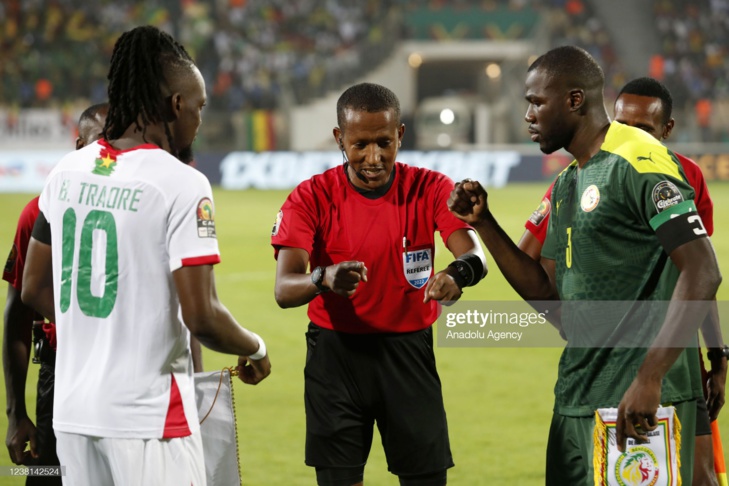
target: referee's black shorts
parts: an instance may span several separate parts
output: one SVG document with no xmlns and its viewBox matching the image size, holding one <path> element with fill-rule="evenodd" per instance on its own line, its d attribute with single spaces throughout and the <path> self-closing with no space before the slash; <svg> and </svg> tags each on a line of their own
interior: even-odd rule
<svg viewBox="0 0 729 486">
<path fill-rule="evenodd" d="M 55 376 L 55 351 L 52 360 L 41 358 L 41 362 L 37 386 L 36 421 L 36 436 L 39 455 L 36 464 L 52 466 L 60 464 L 56 450 L 56 439 L 53 428 L 53 411 Z M 62 480 L 60 476 L 55 477 L 47 476 L 27 476 L 25 486 L 62 486 Z"/>
<path fill-rule="evenodd" d="M 307 333 L 307 354 L 305 370 L 306 450 L 306 464 L 318 468 L 351 468 L 364 466 L 370 450 L 375 422 L 381 435 L 389 471 L 399 476 L 419 475 L 445 470 L 453 466 L 440 381 L 436 368 L 431 327 L 418 332 L 383 334 L 348 334 L 322 328 L 311 323 Z"/>
</svg>

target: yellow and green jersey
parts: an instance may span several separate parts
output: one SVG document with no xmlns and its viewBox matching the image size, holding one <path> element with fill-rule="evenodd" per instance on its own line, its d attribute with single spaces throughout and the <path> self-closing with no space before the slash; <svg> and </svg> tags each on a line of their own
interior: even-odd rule
<svg viewBox="0 0 729 486">
<path fill-rule="evenodd" d="M 679 273 L 666 253 L 693 237 L 684 238 L 673 229 L 667 233 L 661 228 L 674 217 L 695 212 L 694 193 L 673 153 L 644 131 L 612 122 L 600 151 L 580 169 L 575 161 L 561 173 L 555 183 L 551 198 L 552 212 L 542 256 L 555 260 L 557 289 L 563 304 L 562 322 L 568 343 L 559 363 L 555 412 L 570 416 L 591 416 L 597 407 L 615 407 L 632 381 L 665 317 L 666 302 L 670 301 Z M 698 354 L 695 346 L 683 352 L 663 381 L 662 402 L 677 402 L 701 396 Z M 697 226 L 704 230 L 699 217 Z"/>
</svg>

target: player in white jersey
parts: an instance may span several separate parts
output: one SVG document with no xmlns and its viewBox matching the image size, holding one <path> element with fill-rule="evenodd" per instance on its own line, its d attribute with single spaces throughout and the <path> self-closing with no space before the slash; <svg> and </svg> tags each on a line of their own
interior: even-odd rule
<svg viewBox="0 0 729 486">
<path fill-rule="evenodd" d="M 215 231 L 212 190 L 205 176 L 176 159 L 187 157 L 199 126 L 206 97 L 202 77 L 183 47 L 158 29 L 146 25 L 124 33 L 115 44 L 109 75 L 109 112 L 102 139 L 63 158 L 48 177 L 39 202 L 40 212 L 29 248 L 22 299 L 57 324 L 58 345 L 54 418 L 60 463 L 67 468 L 64 481 L 76 485 L 109 484 L 200 485 L 206 482 L 194 393 L 189 342 L 191 333 L 211 349 L 240 356 L 238 369 L 243 382 L 256 384 L 270 374 L 270 365 L 262 338 L 240 327 L 216 296 L 212 266 L 220 261 Z"/>
</svg>

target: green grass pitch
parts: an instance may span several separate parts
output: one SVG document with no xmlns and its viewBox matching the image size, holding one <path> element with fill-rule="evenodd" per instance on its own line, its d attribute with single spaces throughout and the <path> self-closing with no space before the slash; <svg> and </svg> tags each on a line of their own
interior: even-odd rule
<svg viewBox="0 0 729 486">
<path fill-rule="evenodd" d="M 217 287 L 221 299 L 243 325 L 259 333 L 266 339 L 272 362 L 272 375 L 257 387 L 249 387 L 236 379 L 235 388 L 241 466 L 244 485 L 310 485 L 315 483 L 313 470 L 304 465 L 303 369 L 305 353 L 306 308 L 279 310 L 273 298 L 275 263 L 270 245 L 270 232 L 277 212 L 288 191 L 254 191 L 234 192 L 215 190 L 217 230 L 223 261 L 216 268 Z M 436 348 L 449 422 L 450 438 L 456 467 L 449 472 L 449 485 L 543 485 L 544 456 L 553 400 L 553 389 L 560 349 L 526 348 Z M 490 206 L 508 234 L 516 240 L 523 231 L 523 223 L 537 205 L 547 183 L 511 185 L 490 191 Z M 715 233 L 713 241 L 726 279 L 729 271 L 729 184 L 716 183 L 709 186 L 715 205 Z M 490 259 L 490 274 L 477 287 L 465 289 L 464 300 L 517 300 L 517 296 L 503 278 L 495 264 Z M 19 212 L 31 196 L 2 194 L 0 200 L 4 215 L 0 222 L 0 252 L 9 250 Z M 397 479 L 388 472 L 379 437 L 375 437 L 364 480 L 370 485 L 397 485 Z M 205 370 L 235 365 L 236 359 L 205 350 Z M 36 367 L 31 365 L 26 396 L 30 414 L 34 418 Z M 729 413 L 727 409 L 720 418 L 726 451 L 729 447 Z M 436 261 L 437 271 L 451 261 L 440 244 Z M 25 484 L 21 478 L 0 477 L 0 485 Z M 729 300 L 729 285 L 725 282 L 719 292 L 719 300 Z M 6 448 L 1 447 L 0 465 L 11 465 Z M 3 413 L 0 417 L 0 431 L 5 435 L 7 420 Z M 0 303 L 4 308 L 5 294 L 3 290 Z"/>
</svg>

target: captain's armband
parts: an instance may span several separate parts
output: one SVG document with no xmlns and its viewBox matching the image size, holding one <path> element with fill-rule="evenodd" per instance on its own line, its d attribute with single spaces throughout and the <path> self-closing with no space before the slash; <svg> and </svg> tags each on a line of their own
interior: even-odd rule
<svg viewBox="0 0 729 486">
<path fill-rule="evenodd" d="M 670 255 L 672 251 L 684 244 L 697 239 L 709 237 L 701 218 L 696 212 L 688 212 L 681 214 L 673 214 L 669 219 L 656 229 L 656 236 L 663 247 L 666 253 Z"/>
</svg>

